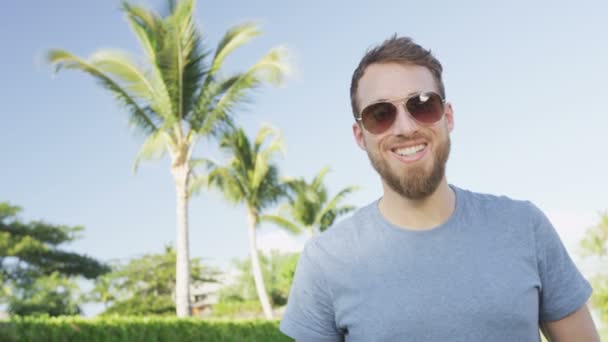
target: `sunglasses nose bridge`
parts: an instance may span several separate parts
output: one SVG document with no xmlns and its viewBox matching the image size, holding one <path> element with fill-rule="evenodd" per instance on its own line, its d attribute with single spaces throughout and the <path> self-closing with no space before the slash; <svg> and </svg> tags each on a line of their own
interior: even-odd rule
<svg viewBox="0 0 608 342">
<path fill-rule="evenodd" d="M 395 103 L 397 110 L 395 121 L 391 128 L 396 135 L 401 134 L 408 134 L 414 131 L 418 130 L 419 126 L 417 122 L 408 111 L 405 101 L 400 101 L 399 103 Z"/>
</svg>

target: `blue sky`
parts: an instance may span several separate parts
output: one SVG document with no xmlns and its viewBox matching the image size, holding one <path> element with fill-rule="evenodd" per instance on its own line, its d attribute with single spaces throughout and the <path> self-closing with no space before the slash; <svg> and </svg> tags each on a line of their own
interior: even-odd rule
<svg viewBox="0 0 608 342">
<path fill-rule="evenodd" d="M 351 74 L 366 49 L 395 33 L 410 36 L 433 52 L 443 64 L 447 97 L 455 109 L 455 129 L 452 135 L 452 152 L 448 167 L 448 181 L 463 188 L 531 200 L 547 213 L 571 251 L 586 227 L 598 220 L 597 212 L 608 209 L 608 160 L 606 151 L 608 52 L 606 40 L 608 4 L 604 1 L 514 1 L 495 3 L 485 1 L 423 2 L 393 1 L 313 1 L 290 3 L 283 1 L 199 1 L 196 14 L 208 47 L 214 47 L 228 27 L 246 21 L 259 22 L 265 34 L 234 53 L 227 62 L 225 72 L 244 70 L 273 46 L 284 45 L 290 49 L 295 71 L 281 88 L 263 88 L 239 114 L 240 123 L 252 136 L 264 122 L 282 129 L 288 152 L 280 162 L 283 175 L 311 177 L 326 164 L 332 168 L 327 184 L 334 192 L 353 183 L 363 188 L 349 200 L 360 207 L 380 196 L 380 183 L 365 154 L 353 143 L 348 90 Z M 85 57 L 99 48 L 119 48 L 143 55 L 119 9 L 119 1 L 56 1 L 2 2 L 0 84 L 2 102 L 0 146 L 0 199 L 24 207 L 23 219 L 43 219 L 53 223 L 86 226 L 83 238 L 68 247 L 104 260 L 132 257 L 162 250 L 163 244 L 175 242 L 174 190 L 167 160 L 144 162 L 135 176 L 131 166 L 143 138 L 128 127 L 126 113 L 88 75 L 65 71 L 52 78 L 50 67 L 41 61 L 47 48 L 60 47 Z M 244 208 L 228 205 L 218 193 L 204 193 L 190 201 L 190 255 L 224 267 L 231 258 L 247 256 L 246 218 Z M 261 241 L 299 245 L 271 226 L 260 228 Z M 199 145 L 195 155 L 220 157 L 213 143 Z M 161 8 L 162 1 L 140 2 Z"/>
</svg>

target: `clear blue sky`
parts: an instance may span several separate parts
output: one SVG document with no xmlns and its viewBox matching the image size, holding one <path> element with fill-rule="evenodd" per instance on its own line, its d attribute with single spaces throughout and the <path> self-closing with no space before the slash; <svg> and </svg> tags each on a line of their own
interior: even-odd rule
<svg viewBox="0 0 608 342">
<path fill-rule="evenodd" d="M 554 219 L 563 231 L 583 231 L 600 210 L 608 209 L 607 107 L 608 47 L 607 1 L 434 1 L 422 2 L 377 0 L 358 4 L 352 1 L 221 1 L 199 1 L 196 14 L 207 44 L 213 48 L 228 27 L 251 19 L 261 24 L 265 34 L 231 56 L 226 71 L 243 70 L 273 46 L 285 44 L 291 51 L 296 71 L 282 88 L 263 88 L 254 102 L 239 114 L 243 126 L 253 135 L 263 121 L 282 129 L 289 153 L 281 161 L 283 175 L 310 177 L 326 164 L 332 169 L 327 182 L 334 191 L 353 183 L 363 188 L 349 200 L 361 206 L 380 196 L 380 183 L 365 154 L 353 143 L 348 91 L 351 74 L 365 49 L 395 33 L 409 35 L 436 54 L 443 64 L 448 100 L 454 104 L 456 125 L 452 137 L 452 154 L 448 166 L 448 181 L 466 189 L 532 200 Z M 167 160 L 143 163 L 135 176 L 130 168 L 143 138 L 128 128 L 126 114 L 117 106 L 112 97 L 85 74 L 64 71 L 53 78 L 49 66 L 40 62 L 47 48 L 58 47 L 86 56 L 99 48 L 122 48 L 142 55 L 116 1 L 4 1 L 0 5 L 1 78 L 0 199 L 24 207 L 23 219 L 43 219 L 53 223 L 85 226 L 84 238 L 68 247 L 104 260 L 130 257 L 162 250 L 162 246 L 175 240 L 174 190 Z M 190 255 L 224 266 L 233 257 L 244 257 L 247 252 L 245 210 L 227 205 L 217 193 L 205 193 L 190 202 Z M 195 154 L 217 156 L 214 145 L 200 145 Z M 160 8 L 163 1 L 142 2 Z M 261 234 L 272 232 L 275 227 L 262 227 Z"/>
</svg>

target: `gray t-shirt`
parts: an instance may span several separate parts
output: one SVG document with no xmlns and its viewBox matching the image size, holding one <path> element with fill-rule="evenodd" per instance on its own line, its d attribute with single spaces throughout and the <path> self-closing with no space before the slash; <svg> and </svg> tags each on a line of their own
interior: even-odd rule
<svg viewBox="0 0 608 342">
<path fill-rule="evenodd" d="M 300 257 L 280 330 L 298 341 L 341 341 L 358 342 L 381 341 L 540 341 L 539 322 L 559 320 L 580 308 L 590 297 L 592 289 L 573 263 L 551 223 L 538 208 L 529 202 L 471 192 L 452 186 L 456 194 L 456 209 L 447 222 L 430 230 L 419 231 L 400 228 L 389 223 L 379 212 L 377 201 L 357 211 L 354 215 L 308 241 Z"/>
</svg>

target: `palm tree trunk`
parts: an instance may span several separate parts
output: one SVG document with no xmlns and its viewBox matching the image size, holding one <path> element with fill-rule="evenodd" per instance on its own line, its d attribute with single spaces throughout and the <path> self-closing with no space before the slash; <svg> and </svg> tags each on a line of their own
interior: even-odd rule
<svg viewBox="0 0 608 342">
<path fill-rule="evenodd" d="M 187 187 L 189 172 L 187 164 L 173 165 L 172 170 L 176 186 L 176 221 L 177 225 L 176 246 L 176 288 L 175 292 L 176 296 L 176 313 L 177 317 L 187 317 L 191 315 L 189 281 L 190 277 L 189 270 L 189 249 L 188 226 L 188 200 Z"/>
<path fill-rule="evenodd" d="M 248 229 L 250 258 L 252 266 L 252 271 L 257 292 L 266 319 L 272 319 L 273 317 L 271 306 L 267 295 L 258 256 L 256 237 L 256 224 L 257 216 L 255 210 L 256 209 L 248 208 L 248 217 L 249 225 Z"/>
</svg>

